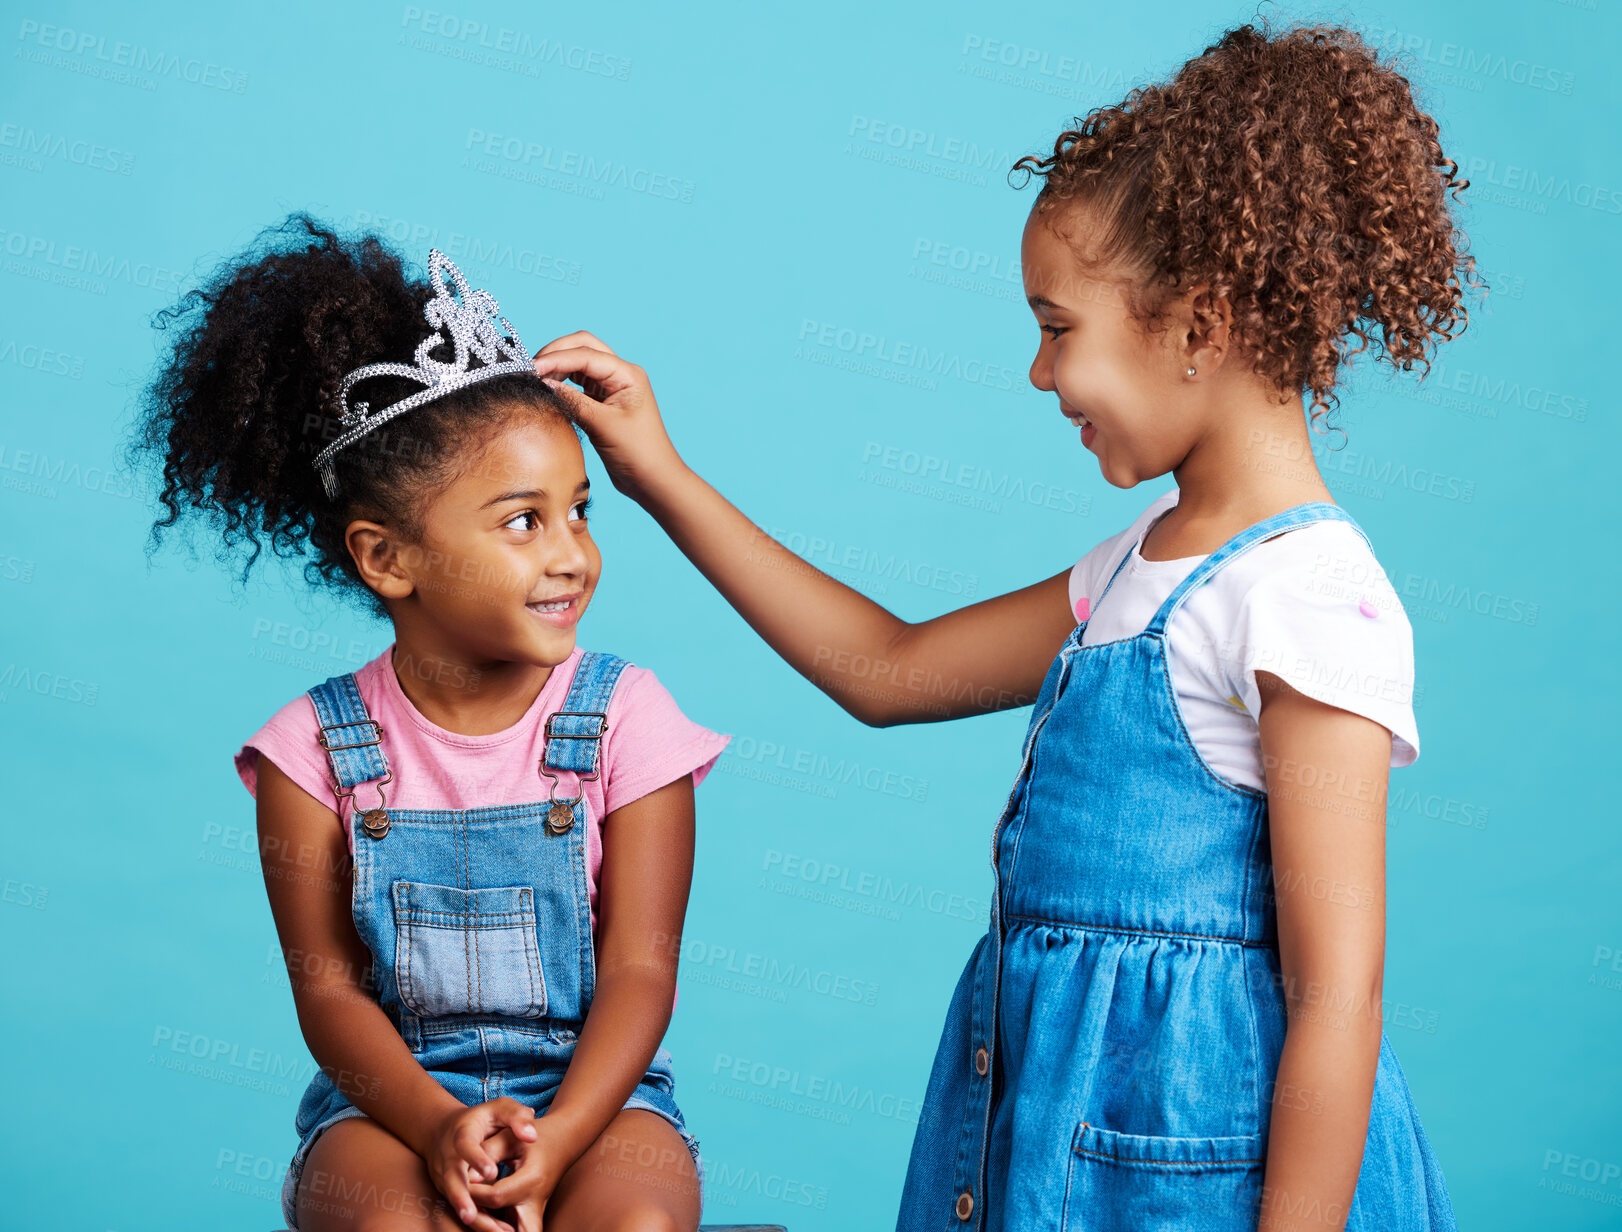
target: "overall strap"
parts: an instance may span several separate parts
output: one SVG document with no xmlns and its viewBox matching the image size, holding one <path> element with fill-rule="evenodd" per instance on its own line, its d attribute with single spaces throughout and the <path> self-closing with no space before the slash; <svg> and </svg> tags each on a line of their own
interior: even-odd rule
<svg viewBox="0 0 1622 1232">
<path fill-rule="evenodd" d="M 384 787 L 393 778 L 381 745 L 382 727 L 370 717 L 352 672 L 333 677 L 306 692 L 314 705 L 320 725 L 316 738 L 327 752 L 334 777 L 338 801 L 348 798 L 360 817 L 365 834 L 374 839 L 381 839 L 390 829 Z M 375 781 L 379 800 L 373 809 L 361 810 L 354 800 L 354 789 L 358 784 Z"/>
<path fill-rule="evenodd" d="M 574 771 L 582 775 L 582 782 L 597 778 L 601 738 L 607 727 L 608 705 L 617 681 L 629 661 L 605 652 L 584 651 L 578 664 L 568 693 L 561 708 L 548 716 L 545 729 L 545 748 L 542 765 L 548 768 Z"/>
<path fill-rule="evenodd" d="M 1338 506 L 1329 502 L 1309 502 L 1277 513 L 1241 531 L 1201 561 L 1170 594 L 1151 620 L 1145 632 L 1157 636 L 1162 635 L 1170 618 L 1194 589 L 1208 581 L 1228 563 L 1277 533 L 1299 526 L 1327 520 L 1342 520 L 1351 525 L 1367 542 L 1367 537 L 1351 516 Z"/>
<path fill-rule="evenodd" d="M 1092 601 L 1089 608 L 1089 617 L 1095 612 L 1132 554 L 1136 545 L 1135 542 L 1128 544 L 1125 552 L 1120 559 L 1097 599 Z"/>
<path fill-rule="evenodd" d="M 343 794 L 359 784 L 383 778 L 391 773 L 381 746 L 381 727 L 369 715 L 352 672 L 332 677 L 307 691 L 316 711 L 320 725 L 317 740 L 327 752 L 335 781 Z"/>
</svg>

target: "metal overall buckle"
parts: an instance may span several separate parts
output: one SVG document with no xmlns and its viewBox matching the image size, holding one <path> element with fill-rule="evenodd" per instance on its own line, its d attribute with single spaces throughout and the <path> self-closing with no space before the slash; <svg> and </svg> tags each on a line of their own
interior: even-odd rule
<svg viewBox="0 0 1622 1232">
<path fill-rule="evenodd" d="M 317 736 L 318 741 L 329 753 L 348 749 L 380 744 L 383 729 L 375 720 L 366 719 L 321 726 Z M 391 823 L 386 811 L 386 796 L 383 786 L 393 780 L 391 766 L 381 779 L 367 781 L 375 783 L 379 794 L 379 804 L 373 809 L 357 810 L 364 832 L 374 840 L 382 839 L 389 831 Z M 371 739 L 361 740 L 346 744 L 333 744 L 328 741 L 326 731 L 343 727 L 369 725 L 377 732 Z M 337 801 L 348 799 L 354 809 L 354 788 L 346 791 L 337 790 Z"/>
<path fill-rule="evenodd" d="M 586 712 L 558 711 L 548 716 L 544 733 L 547 741 L 554 739 L 600 739 L 608 728 L 605 712 Z M 574 823 L 574 805 L 583 799 L 583 793 L 578 797 L 560 799 L 556 798 L 557 776 L 548 769 L 543 755 L 541 773 L 550 780 L 548 809 L 545 820 L 547 831 L 557 836 L 566 833 Z M 553 731 L 553 721 L 561 716 L 576 717 L 598 717 L 601 721 L 595 734 L 566 733 Z M 580 785 L 600 778 L 600 750 L 597 767 L 590 775 L 579 777 Z"/>
</svg>

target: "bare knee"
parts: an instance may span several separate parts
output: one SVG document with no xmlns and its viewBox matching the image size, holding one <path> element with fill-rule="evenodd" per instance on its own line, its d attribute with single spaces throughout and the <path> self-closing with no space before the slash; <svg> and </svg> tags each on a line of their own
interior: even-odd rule
<svg viewBox="0 0 1622 1232">
<path fill-rule="evenodd" d="M 617 1211 L 601 1224 L 594 1232 L 692 1232 L 689 1227 L 668 1210 L 657 1206 L 639 1204 Z"/>
<path fill-rule="evenodd" d="M 363 1180 L 352 1185 L 336 1200 L 311 1197 L 307 1206 L 321 1209 L 329 1218 L 323 1225 L 329 1228 L 343 1228 L 350 1232 L 464 1232 L 466 1228 L 453 1214 L 448 1203 L 430 1186 L 411 1185 L 404 1187 Z M 307 1200 L 300 1200 L 301 1228 L 310 1226 L 304 1215 Z"/>
<path fill-rule="evenodd" d="M 390 1210 L 392 1204 L 387 1197 L 359 1212 L 356 1220 L 352 1225 L 353 1232 L 456 1232 L 466 1232 L 466 1226 L 452 1214 L 449 1204 L 436 1192 L 430 1197 L 426 1195 L 413 1195 L 408 1203 Z"/>
<path fill-rule="evenodd" d="M 383 1210 L 367 1210 L 351 1225 L 353 1232 L 423 1232 L 466 1232 L 466 1226 L 451 1213 L 448 1204 L 442 1202 L 424 1214 L 407 1215 Z"/>
<path fill-rule="evenodd" d="M 699 1183 L 692 1155 L 676 1129 L 658 1114 L 646 1109 L 623 1109 L 591 1148 L 565 1172 L 547 1207 L 546 1232 L 695 1232 L 700 1216 Z"/>
<path fill-rule="evenodd" d="M 310 1232 L 458 1232 L 464 1228 L 431 1180 L 421 1159 L 408 1147 L 369 1118 L 359 1117 L 340 1121 L 320 1136 L 310 1151 L 298 1188 L 297 1201 L 300 1228 Z"/>
</svg>

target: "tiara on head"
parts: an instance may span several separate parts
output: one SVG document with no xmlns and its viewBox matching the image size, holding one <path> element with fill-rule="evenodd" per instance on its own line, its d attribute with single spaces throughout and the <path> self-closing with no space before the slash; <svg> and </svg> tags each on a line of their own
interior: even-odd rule
<svg viewBox="0 0 1622 1232">
<path fill-rule="evenodd" d="M 415 366 L 390 362 L 368 364 L 345 375 L 339 395 L 341 435 L 317 455 L 314 461 L 329 499 L 337 496 L 338 487 L 332 460 L 336 453 L 395 416 L 467 385 L 504 374 L 534 371 L 533 363 L 509 322 L 498 314 L 498 303 L 485 289 L 473 290 L 458 267 L 437 248 L 430 250 L 428 268 L 435 294 L 423 310 L 432 331 L 415 349 Z M 425 387 L 373 413 L 366 401 L 348 402 L 349 391 L 359 381 L 384 374 L 416 380 Z M 453 361 L 433 359 L 428 352 L 445 343 L 447 330 L 455 352 Z M 461 299 L 451 296 L 445 281 L 447 272 Z M 478 366 L 468 366 L 471 358 L 478 358 Z"/>
</svg>

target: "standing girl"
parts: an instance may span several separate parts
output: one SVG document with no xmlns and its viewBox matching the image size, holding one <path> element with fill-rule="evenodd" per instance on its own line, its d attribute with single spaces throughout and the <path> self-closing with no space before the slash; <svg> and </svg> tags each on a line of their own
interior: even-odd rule
<svg viewBox="0 0 1622 1232">
<path fill-rule="evenodd" d="M 256 795 L 262 868 L 303 1034 L 319 1066 L 296 1111 L 298 1142 L 282 1190 L 289 1229 L 472 1228 L 484 1231 L 558 1229 L 696 1228 L 703 1165 L 675 1100 L 670 1056 L 664 1048 L 693 859 L 694 791 L 729 738 L 688 721 L 650 670 L 577 645 L 576 632 L 602 571 L 588 523 L 589 488 L 573 413 L 540 379 L 494 301 L 434 250 L 427 283 L 409 280 L 399 259 L 372 236 L 347 242 L 300 214 L 281 228 L 294 243 L 242 255 L 164 316 L 185 326 L 150 396 L 143 442 L 163 455 L 168 526 L 186 505 L 217 520 L 227 546 L 266 538 L 277 553 L 307 555 L 306 573 L 356 596 L 393 625 L 394 641 L 378 658 L 288 701 L 235 755 L 242 781 Z"/>
<path fill-rule="evenodd" d="M 1029 379 L 1050 393 L 1109 483 L 1125 489 L 1170 473 L 1177 485 L 1074 564 L 1028 587 L 913 625 L 803 564 L 683 465 L 664 432 L 644 373 L 583 332 L 544 346 L 536 367 L 566 389 L 618 487 L 636 497 L 775 651 L 871 726 L 956 717 L 1035 702 L 1017 776 L 990 846 L 996 885 L 990 921 L 951 998 L 900 1202 L 901 1232 L 1305 1229 L 1380 1232 L 1454 1228 L 1449 1196 L 1382 1024 L 1384 812 L 1388 771 L 1417 757 L 1410 625 L 1362 530 L 1332 499 L 1314 464 L 1308 421 L 1329 405 L 1348 334 L 1378 333 L 1389 360 L 1406 370 L 1466 322 L 1457 272 L 1471 269 L 1444 194 L 1465 186 L 1403 78 L 1379 62 L 1356 34 L 1333 27 L 1271 35 L 1247 26 L 1228 33 L 1163 86 L 1137 90 L 1059 136 L 1049 157 L 1015 163 L 1045 178 L 1022 235 L 1023 284 L 1042 334 Z"/>
</svg>

